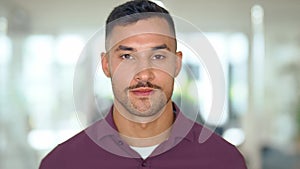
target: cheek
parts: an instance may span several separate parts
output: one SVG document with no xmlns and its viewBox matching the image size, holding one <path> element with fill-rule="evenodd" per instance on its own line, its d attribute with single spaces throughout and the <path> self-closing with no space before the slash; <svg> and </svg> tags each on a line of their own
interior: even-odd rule
<svg viewBox="0 0 300 169">
<path fill-rule="evenodd" d="M 169 59 L 167 60 L 159 62 L 161 61 L 155 61 L 152 63 L 154 68 L 161 71 L 162 72 L 163 72 L 169 76 L 174 77 L 175 77 L 176 73 L 176 60 L 174 59 Z"/>
<path fill-rule="evenodd" d="M 133 80 L 134 75 L 134 71 L 132 70 L 132 66 L 128 66 L 128 65 L 121 63 L 116 63 L 118 62 L 113 63 L 112 61 L 111 66 L 111 75 L 112 83 L 117 86 L 121 87 L 123 86 L 127 87 L 130 85 L 132 78 Z"/>
<path fill-rule="evenodd" d="M 174 79 L 172 76 L 166 73 L 159 73 L 161 74 L 157 74 L 156 78 L 157 82 L 158 80 L 160 84 L 158 84 L 162 87 L 164 91 L 170 93 L 168 92 L 172 92 L 173 89 Z"/>
</svg>

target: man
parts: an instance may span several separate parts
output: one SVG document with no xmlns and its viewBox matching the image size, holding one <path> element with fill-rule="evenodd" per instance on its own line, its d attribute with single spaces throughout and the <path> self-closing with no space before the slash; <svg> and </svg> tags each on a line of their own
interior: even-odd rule
<svg viewBox="0 0 300 169">
<path fill-rule="evenodd" d="M 168 11 L 152 2 L 145 0 L 135 0 L 123 4 L 115 8 L 108 17 L 106 24 L 106 52 L 102 54 L 102 68 L 105 75 L 111 79 L 114 96 L 114 103 L 109 113 L 104 119 L 97 122 L 67 141 L 59 145 L 41 161 L 40 169 L 121 169 L 145 168 L 162 169 L 197 169 L 201 168 L 210 169 L 224 168 L 233 169 L 241 169 L 246 168 L 243 157 L 236 148 L 214 133 L 203 143 L 198 143 L 199 132 L 209 132 L 209 130 L 185 117 L 171 99 L 174 83 L 174 79 L 180 71 L 182 60 L 182 53 L 177 50 L 174 23 Z"/>
</svg>

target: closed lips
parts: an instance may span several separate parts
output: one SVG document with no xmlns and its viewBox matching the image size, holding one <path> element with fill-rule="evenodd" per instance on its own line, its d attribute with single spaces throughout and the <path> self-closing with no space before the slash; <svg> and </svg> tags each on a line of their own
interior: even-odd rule
<svg viewBox="0 0 300 169">
<path fill-rule="evenodd" d="M 140 88 L 136 89 L 130 91 L 132 92 L 136 95 L 146 96 L 152 94 L 153 91 L 155 91 L 151 88 Z"/>
</svg>

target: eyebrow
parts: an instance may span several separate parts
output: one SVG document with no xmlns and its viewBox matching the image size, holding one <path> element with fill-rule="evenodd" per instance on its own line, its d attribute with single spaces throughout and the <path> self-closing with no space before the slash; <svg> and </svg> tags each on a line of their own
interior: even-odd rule
<svg viewBox="0 0 300 169">
<path fill-rule="evenodd" d="M 152 47 L 152 50 L 158 50 L 165 49 L 169 51 L 170 51 L 170 48 L 165 44 L 163 44 L 158 46 Z"/>
<path fill-rule="evenodd" d="M 117 47 L 115 51 L 123 50 L 124 51 L 134 51 L 134 48 L 122 45 L 119 45 L 118 48 Z"/>
<path fill-rule="evenodd" d="M 134 51 L 136 50 L 132 47 L 121 45 L 119 45 L 116 49 L 115 51 L 121 51 L 119 50 L 126 51 Z M 166 50 L 170 51 L 170 48 L 165 44 L 163 44 L 158 46 L 152 47 L 151 46 L 151 50 L 156 51 L 154 50 L 168 49 Z"/>
</svg>

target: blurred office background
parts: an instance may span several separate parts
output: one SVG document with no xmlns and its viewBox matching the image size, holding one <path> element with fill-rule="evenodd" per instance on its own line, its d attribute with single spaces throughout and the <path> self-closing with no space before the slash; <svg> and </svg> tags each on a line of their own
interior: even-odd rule
<svg viewBox="0 0 300 169">
<path fill-rule="evenodd" d="M 200 121 L 207 123 L 226 139 L 237 146 L 245 157 L 249 169 L 300 169 L 300 60 L 300 0 L 231 0 L 227 1 L 215 0 L 162 0 L 163 5 L 174 15 L 185 19 L 200 29 L 196 31 L 185 25 L 178 25 L 179 35 L 189 38 L 189 43 L 197 44 L 197 39 L 202 36 L 201 31 L 213 46 L 221 61 L 226 81 L 226 107 L 223 118 L 217 124 L 213 121 L 206 121 L 211 97 L 211 90 L 207 75 L 201 65 L 187 56 L 193 55 L 184 44 L 179 44 L 179 49 L 183 51 L 186 57 L 183 71 L 179 77 L 186 82 L 175 91 L 174 97 L 185 99 L 195 102 L 195 91 L 191 91 L 191 78 L 199 88 Z M 104 86 L 95 86 L 92 94 L 85 89 L 73 91 L 73 84 L 75 68 L 81 52 L 91 36 L 104 25 L 105 19 L 114 6 L 124 2 L 124 0 L 87 0 L 83 1 L 61 0 L 0 0 L 0 136 L 0 169 L 32 169 L 37 168 L 42 157 L 58 144 L 70 137 L 98 118 L 97 113 L 101 109 L 106 109 L 111 101 L 108 81 L 96 73 L 98 82 Z M 91 55 L 91 59 L 87 59 L 80 62 L 80 73 L 76 74 L 77 81 L 83 86 L 93 80 L 95 75 L 94 68 L 100 56 Z M 74 95 L 78 97 L 84 109 L 79 113 L 74 104 Z M 96 100 L 101 100 L 97 107 L 93 106 Z M 93 51 L 93 46 L 88 49 Z"/>
</svg>

